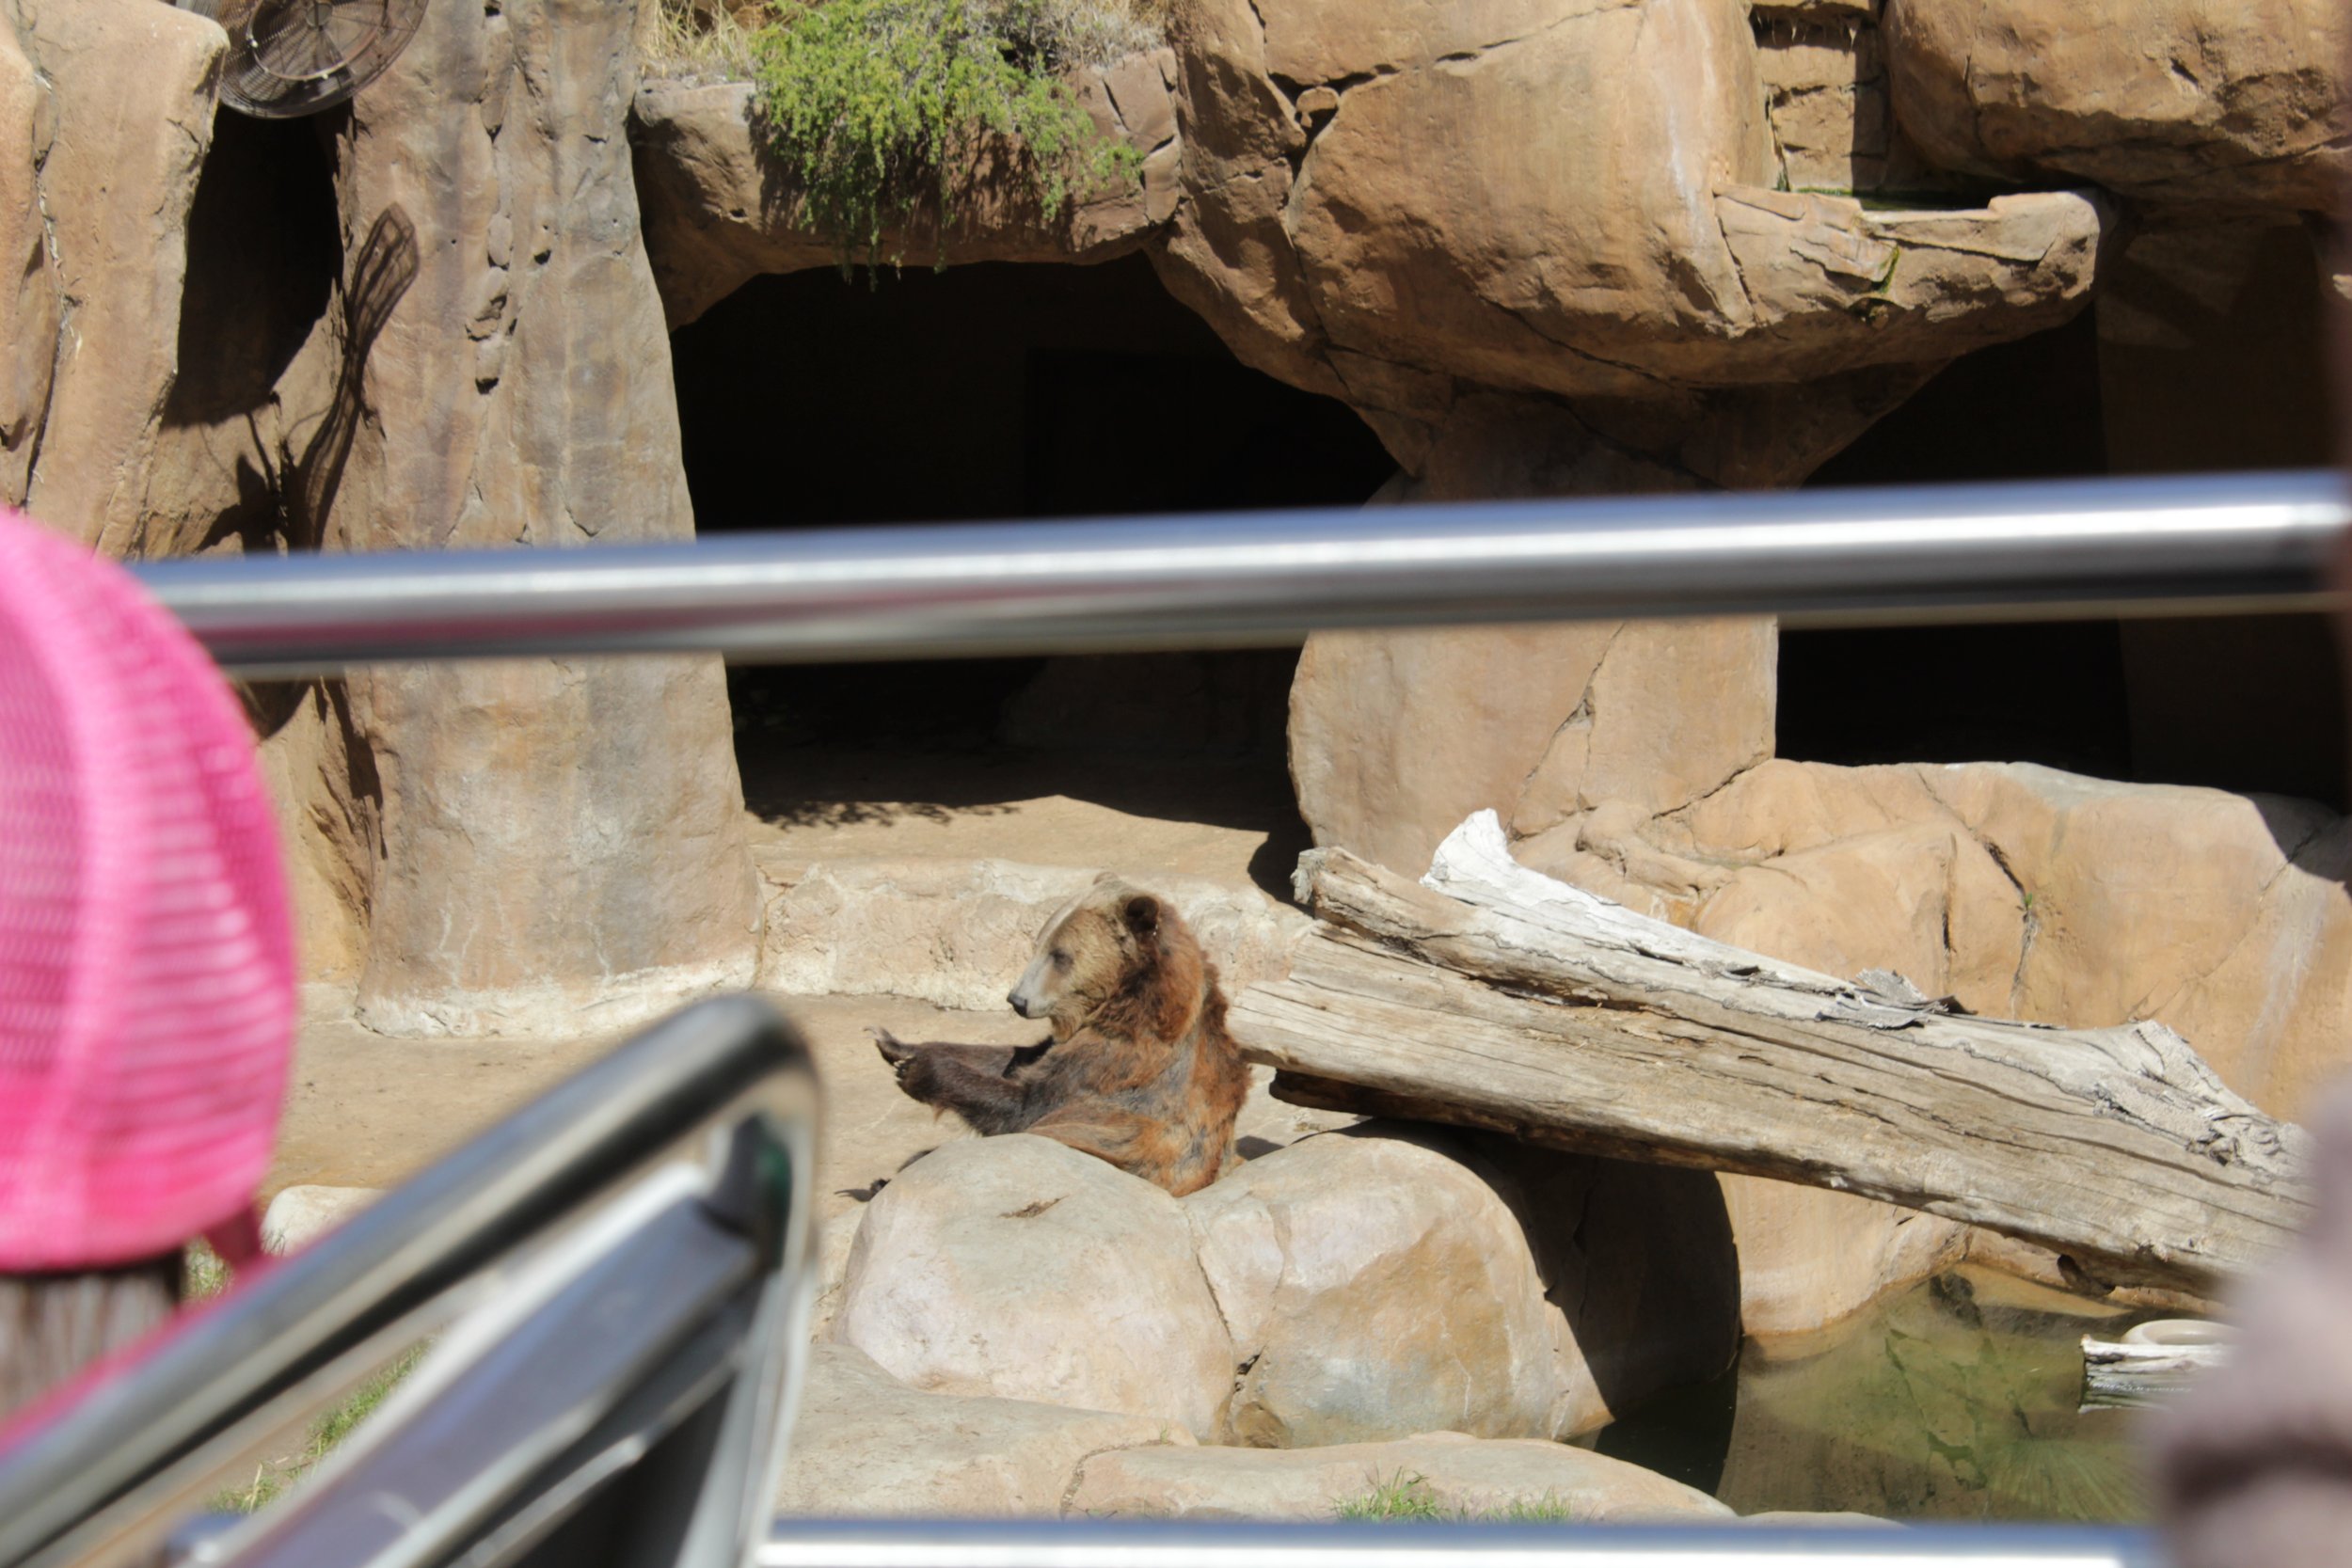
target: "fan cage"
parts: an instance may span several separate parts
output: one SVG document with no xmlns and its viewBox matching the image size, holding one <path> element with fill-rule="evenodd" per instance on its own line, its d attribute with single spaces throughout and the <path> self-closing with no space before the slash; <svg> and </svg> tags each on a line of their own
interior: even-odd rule
<svg viewBox="0 0 2352 1568">
<path fill-rule="evenodd" d="M 215 20 L 229 36 L 229 48 L 221 78 L 220 102 L 245 114 L 272 119 L 319 113 L 342 103 L 383 73 L 421 26 L 426 0 L 179 0 L 180 8 Z"/>
</svg>

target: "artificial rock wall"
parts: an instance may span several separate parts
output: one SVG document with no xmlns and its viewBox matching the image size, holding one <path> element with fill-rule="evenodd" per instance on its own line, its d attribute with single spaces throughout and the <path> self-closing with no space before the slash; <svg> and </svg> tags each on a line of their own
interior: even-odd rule
<svg viewBox="0 0 2352 1568">
<path fill-rule="evenodd" d="M 411 47 L 354 105 L 293 128 L 324 143 L 315 193 L 285 185 L 301 146 L 245 135 L 246 164 L 206 165 L 222 36 L 214 24 L 148 0 L 22 0 L 0 36 L 0 242 L 15 263 L 0 421 L 7 499 L 112 555 L 225 549 L 579 546 L 691 536 L 662 316 L 641 239 L 625 119 L 638 83 L 631 8 L 570 0 L 431 7 Z M 579 1031 L 649 1012 L 683 993 L 751 978 L 758 919 L 721 672 L 713 660 L 519 661 L 389 671 L 251 695 L 290 831 L 309 972 L 357 983 L 361 1020 L 392 1033 Z M 222 312 L 306 295 L 274 236 L 297 227 L 314 200 L 327 230 L 314 317 L 294 321 L 284 362 L 241 369 L 184 349 Z"/>
</svg>

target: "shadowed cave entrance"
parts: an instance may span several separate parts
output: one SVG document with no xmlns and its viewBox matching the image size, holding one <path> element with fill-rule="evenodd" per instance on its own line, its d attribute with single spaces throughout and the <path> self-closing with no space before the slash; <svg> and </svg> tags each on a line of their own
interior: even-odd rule
<svg viewBox="0 0 2352 1568">
<path fill-rule="evenodd" d="M 1360 504 L 1395 470 L 1376 438 L 1343 404 L 1299 391 L 1241 365 L 1200 319 L 1169 296 L 1141 256 L 1093 266 L 985 264 L 845 279 L 830 270 L 756 278 L 672 339 L 687 474 L 700 531 Z M 729 673 L 740 768 L 752 809 L 785 834 L 846 831 L 870 853 L 894 823 L 1017 815 L 1010 802 L 1063 796 L 1125 814 L 1263 836 L 1248 865 L 1262 884 L 1281 892 L 1306 836 L 1293 802 L 1282 742 L 1293 649 L 1217 653 L 741 668 Z M 1216 871 L 1216 849 L 1169 841 L 1168 869 Z M 1104 842 L 1104 860 L 1150 866 L 1152 840 Z M 1010 823 L 998 823 L 1008 858 L 1021 858 Z"/>
<path fill-rule="evenodd" d="M 2332 637 L 2323 616 L 2298 614 L 1788 630 L 1781 637 L 1777 751 L 1786 758 L 1851 765 L 1911 762 L 2030 762 L 2108 779 L 2298 796 L 2347 808 L 2345 704 Z M 1820 470 L 1816 485 L 1942 483 L 2329 466 L 2331 461 L 2317 274 L 2309 239 L 2295 226 L 2254 224 L 2142 238 L 2122 259 L 2095 306 L 2063 327 L 1971 354 L 1949 367 Z M 2206 306 L 2171 281 L 2193 267 Z"/>
</svg>

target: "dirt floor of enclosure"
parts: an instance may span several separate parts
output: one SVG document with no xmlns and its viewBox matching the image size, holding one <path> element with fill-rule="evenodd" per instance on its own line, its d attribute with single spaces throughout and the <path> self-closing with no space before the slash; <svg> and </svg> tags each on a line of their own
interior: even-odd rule
<svg viewBox="0 0 2352 1568">
<path fill-rule="evenodd" d="M 1123 753 L 1094 757 L 1081 752 L 992 749 L 946 755 L 825 748 L 742 753 L 755 845 L 764 855 L 806 862 L 852 858 L 999 859 L 1031 863 L 1114 867 L 1138 877 L 1153 871 L 1254 881 L 1286 901 L 1298 854 L 1311 845 L 1280 762 Z"/>
<path fill-rule="evenodd" d="M 439 1040 L 387 1037 L 358 1027 L 331 997 L 315 996 L 297 1043 L 277 1157 L 262 1196 L 296 1183 L 379 1187 L 397 1183 L 613 1045 L 612 1036 L 572 1041 L 505 1039 Z M 911 1040 L 947 1039 L 981 1043 L 1027 1042 L 1041 1027 L 1004 1010 L 989 1013 L 955 1012 L 893 997 L 774 997 L 809 1042 L 825 1093 L 817 1191 L 829 1277 L 835 1273 L 861 1208 L 888 1178 L 915 1156 L 965 1133 L 957 1123 L 901 1095 L 864 1031 L 878 1023 Z M 1246 1106 L 1239 1127 L 1244 1153 L 1262 1152 L 1311 1130 L 1355 1119 L 1280 1105 L 1265 1096 L 1262 1082 Z"/>
</svg>

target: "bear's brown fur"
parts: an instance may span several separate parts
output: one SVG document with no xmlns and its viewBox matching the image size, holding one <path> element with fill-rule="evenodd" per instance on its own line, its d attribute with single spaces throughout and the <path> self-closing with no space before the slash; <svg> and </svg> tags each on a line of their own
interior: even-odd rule
<svg viewBox="0 0 2352 1568">
<path fill-rule="evenodd" d="M 1164 900 L 1106 875 L 1045 924 L 1029 968 L 1008 999 L 1024 1017 L 1051 1021 L 1050 1037 L 1020 1048 L 901 1042 L 883 1028 L 870 1031 L 906 1094 L 955 1113 L 984 1135 L 1025 1131 L 1056 1139 L 1183 1196 L 1206 1185 L 1235 1162 L 1233 1125 L 1248 1084 L 1248 1069 L 1226 1028 L 1226 1006 L 1216 970 L 1183 920 Z"/>
</svg>

